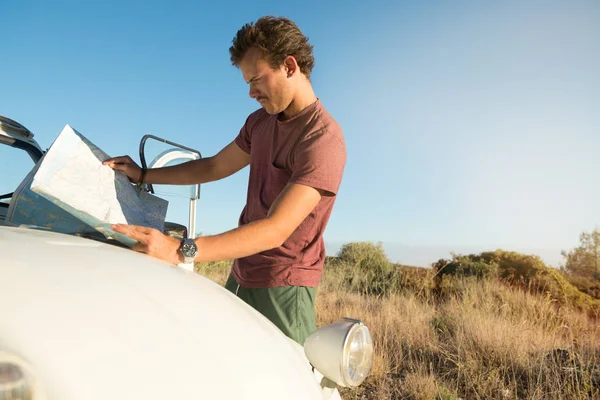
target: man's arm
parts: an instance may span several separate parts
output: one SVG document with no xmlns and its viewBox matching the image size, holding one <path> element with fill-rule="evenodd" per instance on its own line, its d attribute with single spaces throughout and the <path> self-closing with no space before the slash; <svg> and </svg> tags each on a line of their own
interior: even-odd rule
<svg viewBox="0 0 600 400">
<path fill-rule="evenodd" d="M 240 258 L 259 253 L 263 251 L 278 247 L 289 237 L 316 206 L 321 198 L 321 194 L 318 190 L 308 186 L 290 183 L 284 189 L 272 205 L 266 218 L 256 221 L 221 234 L 201 237 L 195 239 L 198 249 L 198 255 L 194 261 L 213 261 Z M 116 225 L 111 228 L 140 242 L 133 249 L 153 256 L 175 264 L 182 262 L 183 258 L 179 251 L 180 241 L 162 234 L 155 229 L 125 225 Z"/>
<path fill-rule="evenodd" d="M 311 187 L 293 183 L 287 185 L 272 205 L 266 218 L 242 226 L 222 234 L 197 238 L 196 243 L 198 247 L 198 256 L 196 261 L 205 261 L 224 260 L 244 257 L 281 246 L 291 235 L 316 206 L 322 197 L 319 191 Z"/>
<path fill-rule="evenodd" d="M 153 169 L 149 169 L 144 180 L 145 183 L 156 184 L 174 184 L 179 185 L 200 184 L 219 180 L 229 176 L 242 169 L 250 163 L 250 155 L 242 150 L 233 140 L 215 156 L 192 161 L 173 166 Z M 142 170 L 129 156 L 121 156 L 106 160 L 103 164 L 107 165 L 116 170 L 122 171 L 134 182 L 139 182 L 141 178 Z"/>
</svg>

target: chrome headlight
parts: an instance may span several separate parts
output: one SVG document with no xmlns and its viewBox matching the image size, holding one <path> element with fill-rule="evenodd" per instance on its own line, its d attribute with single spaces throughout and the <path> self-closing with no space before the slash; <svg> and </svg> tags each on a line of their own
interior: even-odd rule
<svg viewBox="0 0 600 400">
<path fill-rule="evenodd" d="M 341 386 L 348 387 L 355 387 L 362 383 L 370 371 L 372 366 L 373 345 L 370 333 L 367 327 L 359 320 L 344 318 L 344 322 L 339 322 L 320 328 L 308 337 L 304 345 L 305 354 L 312 365 L 327 378 Z"/>
<path fill-rule="evenodd" d="M 8 353 L 0 351 L 0 399 L 21 400 L 34 400 L 43 399 L 44 397 L 34 379 L 30 366 L 18 357 Z"/>
</svg>

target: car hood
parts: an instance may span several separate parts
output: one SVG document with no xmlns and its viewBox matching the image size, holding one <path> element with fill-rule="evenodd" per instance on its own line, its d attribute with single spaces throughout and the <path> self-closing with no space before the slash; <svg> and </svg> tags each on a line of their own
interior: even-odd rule
<svg viewBox="0 0 600 400">
<path fill-rule="evenodd" d="M 201 276 L 133 251 L 82 238 L 31 229 L 0 227 L 0 349 L 18 355 L 30 363 L 48 399 L 163 399 L 167 398 L 270 399 L 319 399 L 321 394 L 307 361 L 293 349 L 285 336 L 268 320 L 217 284 Z"/>
</svg>

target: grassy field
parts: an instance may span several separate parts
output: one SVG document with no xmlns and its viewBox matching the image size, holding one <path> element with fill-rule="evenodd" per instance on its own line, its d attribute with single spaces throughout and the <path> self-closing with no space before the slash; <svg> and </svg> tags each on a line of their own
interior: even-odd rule
<svg viewBox="0 0 600 400">
<path fill-rule="evenodd" d="M 441 274 L 440 270 L 401 266 L 390 264 L 379 247 L 368 244 L 358 244 L 352 248 L 344 248 L 336 258 L 328 258 L 317 296 L 318 326 L 338 321 L 345 316 L 362 319 L 370 329 L 374 340 L 375 352 L 372 372 L 361 388 L 340 390 L 345 399 L 600 399 L 600 307 L 599 302 L 580 293 L 565 281 L 555 277 L 554 272 L 538 264 L 526 271 L 527 280 L 514 278 L 514 270 L 510 279 L 497 268 L 489 270 L 495 273 L 463 273 Z M 228 274 L 230 263 L 196 264 L 198 272 L 223 285 Z M 502 261 L 509 254 L 514 269 L 515 253 L 501 253 Z"/>
</svg>

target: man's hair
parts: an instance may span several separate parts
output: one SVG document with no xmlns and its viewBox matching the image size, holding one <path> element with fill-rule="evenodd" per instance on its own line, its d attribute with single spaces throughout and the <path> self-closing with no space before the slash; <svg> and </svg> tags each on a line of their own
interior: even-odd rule
<svg viewBox="0 0 600 400">
<path fill-rule="evenodd" d="M 262 51 L 264 59 L 273 69 L 282 65 L 286 57 L 293 56 L 296 60 L 303 74 L 309 77 L 314 65 L 313 46 L 308 42 L 308 38 L 304 36 L 296 24 L 288 18 L 282 17 L 265 16 L 260 18 L 254 23 L 247 23 L 239 30 L 232 41 L 232 45 L 229 50 L 232 64 L 238 66 L 249 49 L 253 47 Z"/>
</svg>

